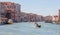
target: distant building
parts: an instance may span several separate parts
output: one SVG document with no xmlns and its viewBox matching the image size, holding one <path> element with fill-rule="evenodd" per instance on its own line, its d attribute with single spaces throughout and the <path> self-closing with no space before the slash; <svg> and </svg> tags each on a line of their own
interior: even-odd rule
<svg viewBox="0 0 60 35">
<path fill-rule="evenodd" d="M 20 21 L 19 17 L 20 19 L 20 9 L 21 5 L 15 3 L 9 2 L 0 2 L 0 15 L 3 15 L 1 16 L 9 19 L 13 19 L 14 21 L 19 22 Z"/>
<path fill-rule="evenodd" d="M 52 16 L 47 16 L 44 18 L 45 22 L 51 23 L 52 21 Z"/>
<path fill-rule="evenodd" d="M 59 9 L 58 18 L 59 16 L 59 22 L 60 20 L 60 11 Z"/>
<path fill-rule="evenodd" d="M 20 22 L 33 22 L 37 21 L 38 22 L 42 21 L 42 16 L 41 15 L 37 15 L 32 13 L 27 13 L 21 12 L 20 15 Z"/>
<path fill-rule="evenodd" d="M 52 16 L 53 19 L 52 20 L 53 22 L 57 22 L 58 20 L 58 16 L 54 15 L 56 16 Z"/>
</svg>

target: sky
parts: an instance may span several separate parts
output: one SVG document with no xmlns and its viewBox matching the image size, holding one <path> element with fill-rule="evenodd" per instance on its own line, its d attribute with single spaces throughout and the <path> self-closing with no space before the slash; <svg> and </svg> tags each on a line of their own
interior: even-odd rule
<svg viewBox="0 0 60 35">
<path fill-rule="evenodd" d="M 30 13 L 34 13 L 35 14 L 47 16 L 48 15 L 58 15 L 58 12 L 60 8 L 60 0 L 0 0 L 0 2 L 12 2 L 17 3 L 21 5 L 21 11 L 23 12 Z"/>
</svg>

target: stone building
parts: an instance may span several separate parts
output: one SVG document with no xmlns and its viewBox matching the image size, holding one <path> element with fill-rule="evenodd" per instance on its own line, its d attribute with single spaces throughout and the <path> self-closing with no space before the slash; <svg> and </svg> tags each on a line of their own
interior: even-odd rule
<svg viewBox="0 0 60 35">
<path fill-rule="evenodd" d="M 0 17 L 9 18 L 7 19 L 12 19 L 17 22 L 21 21 L 20 20 L 19 17 L 20 19 L 20 12 L 21 10 L 20 9 L 21 5 L 11 2 L 0 2 Z"/>
</svg>

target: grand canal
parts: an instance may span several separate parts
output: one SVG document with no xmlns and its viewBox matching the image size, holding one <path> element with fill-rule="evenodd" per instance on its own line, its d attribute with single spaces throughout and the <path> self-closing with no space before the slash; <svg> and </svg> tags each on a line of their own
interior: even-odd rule
<svg viewBox="0 0 60 35">
<path fill-rule="evenodd" d="M 9 25 L 0 25 L 0 35 L 60 35 L 60 25 L 53 24 L 49 23 L 39 22 L 37 23 L 41 25 L 41 28 L 36 28 L 34 22 L 22 22 L 20 23 L 16 23 Z"/>
</svg>

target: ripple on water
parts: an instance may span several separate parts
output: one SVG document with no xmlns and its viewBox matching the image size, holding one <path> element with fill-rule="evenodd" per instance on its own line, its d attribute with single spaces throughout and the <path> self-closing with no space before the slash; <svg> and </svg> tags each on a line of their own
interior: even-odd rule
<svg viewBox="0 0 60 35">
<path fill-rule="evenodd" d="M 41 28 L 36 28 L 34 22 L 28 23 L 30 22 L 23 22 L 21 23 L 17 23 L 10 25 L 6 25 L 0 26 L 0 34 L 3 35 L 60 35 L 60 25 L 50 24 L 51 23 L 46 23 L 40 22 L 42 23 L 39 22 L 37 23 L 41 25 Z"/>
</svg>

